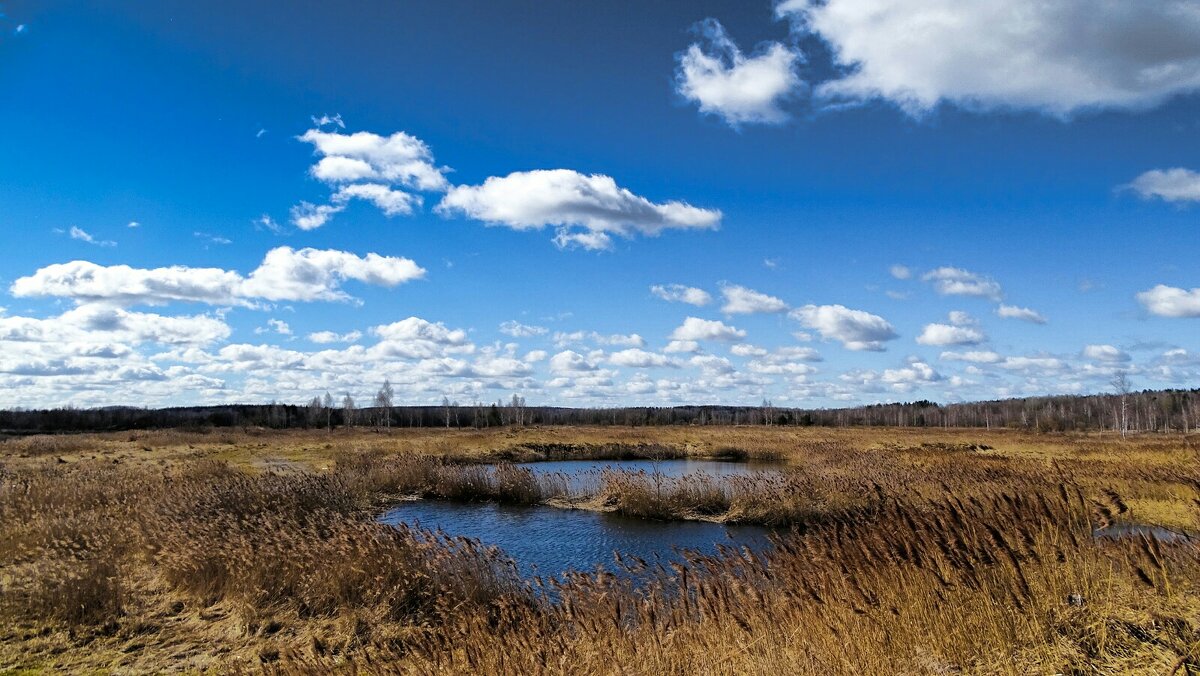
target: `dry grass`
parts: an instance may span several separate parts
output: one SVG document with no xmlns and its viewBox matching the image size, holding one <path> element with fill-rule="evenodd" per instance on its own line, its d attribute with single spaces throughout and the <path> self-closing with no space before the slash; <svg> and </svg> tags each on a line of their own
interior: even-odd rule
<svg viewBox="0 0 1200 676">
<path fill-rule="evenodd" d="M 190 671 L 529 673 L 1162 673 L 1200 668 L 1200 555 L 1195 540 L 1094 539 L 1094 527 L 1145 522 L 1196 532 L 1200 513 L 1200 468 L 1192 439 L 1169 437 L 1034 436 L 1009 432 L 904 430 L 809 430 L 758 428 L 563 429 L 302 433 L 164 432 L 17 440 L 0 443 L 0 670 L 161 672 Z M 547 591 L 521 580 L 503 553 L 442 535 L 379 525 L 371 517 L 388 501 L 413 493 L 433 498 L 530 504 L 590 500 L 633 516 L 804 524 L 763 553 L 729 551 L 664 569 L 627 559 L 628 575 L 576 574 Z M 629 473 L 606 473 L 585 495 L 566 478 L 490 461 L 574 457 L 721 457 L 782 459 L 788 471 L 767 477 L 667 477 Z"/>
</svg>

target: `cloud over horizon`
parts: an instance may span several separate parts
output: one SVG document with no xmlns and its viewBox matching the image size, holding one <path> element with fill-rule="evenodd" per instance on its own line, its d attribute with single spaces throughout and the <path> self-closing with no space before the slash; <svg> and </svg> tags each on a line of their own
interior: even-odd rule
<svg viewBox="0 0 1200 676">
<path fill-rule="evenodd" d="M 423 277 L 426 271 L 410 259 L 370 253 L 362 257 L 338 250 L 299 249 L 283 246 L 268 251 L 260 265 L 247 276 L 217 268 L 192 268 L 184 266 L 144 269 L 123 265 L 102 266 L 81 260 L 47 266 L 13 282 L 9 292 L 16 297 L 66 297 L 80 303 L 107 302 L 125 305 L 161 305 L 173 302 L 195 302 L 213 305 L 252 306 L 261 301 L 347 301 L 353 298 L 341 289 L 342 281 L 355 280 L 366 284 L 390 287 Z"/>
</svg>

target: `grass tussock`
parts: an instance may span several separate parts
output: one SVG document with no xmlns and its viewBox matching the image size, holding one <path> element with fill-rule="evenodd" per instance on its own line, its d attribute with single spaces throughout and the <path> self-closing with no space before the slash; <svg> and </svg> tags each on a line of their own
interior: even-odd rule
<svg viewBox="0 0 1200 676">
<path fill-rule="evenodd" d="M 693 473 L 677 477 L 670 477 L 650 472 L 608 471 L 603 474 L 602 501 L 616 512 L 629 516 L 662 520 L 681 520 L 698 519 L 779 527 L 814 524 L 829 520 L 850 518 L 852 512 L 870 509 L 878 500 L 862 482 L 823 482 L 801 471 L 793 470 L 785 473 L 768 473 L 719 477 L 703 473 Z"/>
<path fill-rule="evenodd" d="M 791 431 L 706 429 L 645 432 L 535 430 L 509 437 L 398 435 L 360 451 L 364 439 L 313 434 L 202 439 L 194 434 L 82 437 L 78 450 L 34 454 L 26 447 L 0 444 L 0 669 L 78 672 L 467 673 L 788 673 L 1187 673 L 1200 668 L 1200 545 L 1190 537 L 1161 541 L 1132 528 L 1132 536 L 1096 537 L 1097 530 L 1148 523 L 1194 534 L 1200 510 L 1200 475 L 1195 451 L 1179 439 L 1016 438 L 1009 435 L 888 431 L 879 438 L 801 436 Z M 705 518 L 734 522 L 803 524 L 805 528 L 781 532 L 769 551 L 721 551 L 667 566 L 622 558 L 622 576 L 600 571 L 542 583 L 523 582 L 504 553 L 443 534 L 375 523 L 377 509 L 401 496 L 521 503 L 593 500 L 622 513 L 649 518 Z M 583 482 L 517 465 L 478 462 L 527 443 L 654 445 L 682 449 L 691 457 L 713 457 L 720 448 L 746 449 L 751 460 L 777 452 L 786 465 L 776 474 L 720 477 L 611 472 Z M 263 458 L 288 462 L 287 471 L 261 470 Z"/>
</svg>

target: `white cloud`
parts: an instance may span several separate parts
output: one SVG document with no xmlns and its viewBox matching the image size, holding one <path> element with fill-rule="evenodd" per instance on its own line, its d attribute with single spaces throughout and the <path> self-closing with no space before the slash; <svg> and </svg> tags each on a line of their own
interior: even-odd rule
<svg viewBox="0 0 1200 676">
<path fill-rule="evenodd" d="M 368 254 L 364 257 L 340 251 L 278 247 L 268 252 L 259 267 L 245 277 L 236 272 L 213 268 L 192 268 L 183 266 L 149 269 L 134 268 L 125 265 L 101 266 L 84 260 L 49 265 L 15 281 L 10 290 L 15 297 L 49 296 L 70 298 L 80 302 L 104 301 L 125 304 L 162 304 L 173 301 L 198 302 L 219 305 L 254 305 L 256 300 L 286 301 L 347 300 L 351 298 L 339 288 L 343 281 L 351 279 L 369 284 L 390 287 L 422 277 L 425 271 L 409 259 Z"/>
<path fill-rule="evenodd" d="M 367 180 L 399 185 L 421 191 L 443 191 L 449 186 L 443 169 L 435 166 L 431 149 L 420 139 L 401 131 L 385 137 L 369 132 L 346 134 L 310 129 L 297 139 L 313 145 L 321 159 L 311 168 L 311 174 L 321 181 L 338 184 Z"/>
<path fill-rule="evenodd" d="M 736 356 L 745 357 L 759 357 L 767 355 L 770 352 L 764 348 L 748 344 L 739 344 L 731 347 L 730 352 Z"/>
<path fill-rule="evenodd" d="M 509 320 L 500 324 L 499 328 L 500 332 L 513 337 L 529 337 L 538 336 L 546 334 L 549 330 L 544 327 L 532 325 L 526 325 L 514 320 Z"/>
<path fill-rule="evenodd" d="M 667 353 L 695 353 L 700 351 L 700 345 L 697 341 L 691 340 L 671 340 L 664 349 L 663 351 Z"/>
<path fill-rule="evenodd" d="M 196 231 L 192 234 L 195 238 L 203 240 L 211 244 L 222 245 L 227 245 L 232 244 L 232 240 L 222 236 L 200 231 Z"/>
<path fill-rule="evenodd" d="M 650 287 L 651 293 L 660 299 L 671 302 L 681 302 L 696 306 L 703 306 L 708 304 L 712 299 L 711 295 L 702 289 L 679 284 L 670 284 L 666 285 L 655 285 Z"/>
<path fill-rule="evenodd" d="M 392 189 L 385 185 L 374 183 L 361 183 L 341 186 L 331 199 L 335 205 L 343 205 L 354 198 L 361 199 L 371 202 L 387 216 L 408 215 L 413 212 L 414 206 L 421 204 L 421 199 L 409 193 Z"/>
<path fill-rule="evenodd" d="M 330 205 L 315 205 L 306 201 L 302 201 L 290 209 L 291 223 L 301 230 L 312 230 L 324 226 L 332 216 L 344 210 L 345 203 Z"/>
<path fill-rule="evenodd" d="M 603 335 L 593 332 L 591 335 L 593 340 L 599 344 L 610 346 L 637 347 L 641 347 L 645 345 L 645 339 L 640 335 L 635 333 L 631 334 L 615 334 Z"/>
<path fill-rule="evenodd" d="M 106 240 L 98 240 L 87 232 L 76 226 L 72 226 L 68 232 L 71 239 L 77 240 L 98 246 L 105 247 L 115 247 L 117 242 Z"/>
<path fill-rule="evenodd" d="M 1200 89 L 1200 14 L 1191 0 L 1140 0 L 1132 3 L 1097 0 L 844 0 L 784 0 L 776 10 L 793 19 L 799 30 L 817 35 L 828 44 L 844 74 L 818 86 L 817 95 L 828 100 L 863 101 L 876 98 L 892 101 L 915 115 L 947 102 L 973 109 L 1029 109 L 1065 116 L 1085 108 L 1143 109 L 1174 95 Z"/>
<path fill-rule="evenodd" d="M 1191 355 L 1186 349 L 1180 348 L 1173 348 L 1162 353 L 1161 358 L 1167 362 L 1178 363 L 1187 363 L 1192 359 Z"/>
<path fill-rule="evenodd" d="M 1129 355 L 1114 346 L 1105 344 L 1092 344 L 1084 347 L 1082 354 L 1085 358 L 1101 362 L 1114 363 L 1127 362 L 1131 359 Z"/>
<path fill-rule="evenodd" d="M 789 308 L 786 303 L 780 299 L 742 286 L 734 285 L 726 285 L 720 290 L 726 301 L 721 309 L 723 313 L 731 314 L 776 313 L 785 311 Z"/>
<path fill-rule="evenodd" d="M 698 355 L 693 357 L 689 360 L 689 364 L 700 369 L 707 375 L 726 374 L 733 373 L 735 370 L 732 364 L 728 359 L 714 355 Z"/>
<path fill-rule="evenodd" d="M 630 348 L 612 353 L 609 357 L 609 362 L 615 365 L 636 368 L 665 367 L 678 367 L 677 363 L 664 355 L 635 348 Z"/>
<path fill-rule="evenodd" d="M 1041 373 L 1046 373 L 1062 371 L 1066 368 L 1066 364 L 1060 359 L 1051 357 L 1007 357 L 998 365 L 1002 368 L 1014 371 Z"/>
<path fill-rule="evenodd" d="M 996 309 L 996 313 L 999 317 L 1009 319 L 1016 319 L 1037 324 L 1045 324 L 1047 321 L 1043 315 L 1036 311 L 1028 308 L 1011 305 L 1002 304 Z"/>
<path fill-rule="evenodd" d="M 1159 284 L 1148 290 L 1140 292 L 1136 295 L 1138 301 L 1152 314 L 1163 317 L 1186 318 L 1200 317 L 1200 287 L 1189 290 Z"/>
<path fill-rule="evenodd" d="M 896 264 L 889 267 L 889 272 L 892 277 L 899 280 L 906 280 L 911 278 L 913 272 L 907 266 Z"/>
<path fill-rule="evenodd" d="M 423 141 L 404 132 L 396 132 L 386 137 L 368 132 L 343 133 L 327 132 L 315 127 L 297 138 L 311 144 L 320 158 L 309 171 L 314 178 L 337 187 L 330 204 L 318 205 L 303 201 L 291 208 L 292 223 L 303 231 L 321 227 L 336 214 L 344 210 L 352 199 L 361 199 L 372 203 L 387 216 L 408 215 L 422 202 L 420 197 L 395 187 L 421 191 L 445 191 L 449 186 L 444 169 L 435 165 L 431 150 Z M 313 121 L 320 127 L 332 122 L 343 128 L 340 118 L 324 117 Z"/>
<path fill-rule="evenodd" d="M 743 340 L 746 336 L 746 332 L 717 320 L 707 320 L 688 316 L 683 323 L 672 332 L 671 339 L 679 341 L 704 341 L 708 340 L 717 341 L 735 342 Z"/>
<path fill-rule="evenodd" d="M 714 19 L 708 19 L 699 26 L 705 42 L 692 44 L 679 58 L 676 76 L 676 90 L 683 97 L 697 104 L 702 112 L 719 115 L 734 128 L 743 123 L 780 123 L 788 118 L 780 105 L 804 86 L 796 70 L 801 58 L 799 54 L 782 44 L 775 42 L 764 45 L 756 55 L 747 57 L 727 35 L 722 25 Z"/>
<path fill-rule="evenodd" d="M 922 276 L 923 281 L 932 282 L 937 293 L 944 295 L 957 295 L 986 298 L 997 301 L 1002 297 L 1002 291 L 1000 285 L 995 281 L 976 273 L 959 268 L 946 266 L 938 268 L 928 272 Z"/>
<path fill-rule="evenodd" d="M 825 340 L 838 340 L 847 349 L 857 351 L 882 351 L 886 349 L 884 343 L 898 337 L 892 325 L 881 317 L 859 310 L 853 310 L 840 305 L 808 305 L 792 311 L 789 316 L 798 321 L 806 328 L 816 330 Z"/>
<path fill-rule="evenodd" d="M 976 345 L 987 340 L 986 335 L 979 329 L 977 320 L 965 312 L 956 310 L 948 313 L 949 324 L 933 323 L 926 325 L 916 340 L 918 344 L 937 346 L 966 345 Z"/>
<path fill-rule="evenodd" d="M 955 326 L 978 326 L 978 321 L 967 312 L 955 310 L 948 313 L 948 321 Z"/>
<path fill-rule="evenodd" d="M 646 344 L 644 338 L 638 334 L 602 334 L 595 332 L 577 331 L 573 332 L 556 332 L 553 337 L 554 344 L 559 347 L 563 347 L 575 343 L 590 341 L 598 345 L 628 347 L 642 347 Z"/>
<path fill-rule="evenodd" d="M 914 360 L 905 367 L 898 369 L 886 369 L 880 377 L 881 381 L 891 386 L 893 390 L 906 392 L 918 386 L 942 380 L 942 376 L 926 363 Z"/>
<path fill-rule="evenodd" d="M 471 372 L 475 375 L 490 378 L 508 378 L 525 377 L 533 374 L 533 368 L 529 359 L 521 359 L 511 353 L 488 348 L 471 364 Z"/>
<path fill-rule="evenodd" d="M 667 229 L 710 229 L 719 226 L 721 211 L 697 208 L 679 201 L 655 203 L 618 186 L 611 177 L 597 174 L 589 175 L 566 169 L 515 172 L 503 177 L 493 176 L 476 186 L 463 185 L 451 188 L 435 210 L 445 216 L 456 214 L 521 231 L 553 226 L 559 227 L 559 246 L 578 245 L 592 249 L 611 248 L 611 234 L 627 238 L 637 234 L 654 236 Z"/>
<path fill-rule="evenodd" d="M 277 247 L 266 254 L 262 263 L 241 285 L 241 294 L 247 297 L 271 300 L 346 300 L 351 298 L 340 289 L 341 281 L 352 279 L 363 283 L 390 288 L 424 276 L 425 270 L 409 259 L 369 253 L 363 257 L 337 250 L 321 250 L 309 248 L 294 250 L 289 247 Z"/>
<path fill-rule="evenodd" d="M 407 342 L 425 342 L 441 345 L 467 345 L 467 333 L 461 329 L 450 330 L 442 322 L 433 323 L 418 317 L 412 316 L 400 321 L 385 325 L 376 326 L 371 329 L 371 333 L 386 341 Z"/>
<path fill-rule="evenodd" d="M 1003 361 L 1003 357 L 995 352 L 989 351 L 971 351 L 963 352 L 947 351 L 941 353 L 940 358 L 945 361 L 959 361 L 972 363 L 993 364 Z"/>
<path fill-rule="evenodd" d="M 132 229 L 140 227 L 140 223 L 136 221 L 130 221 L 127 225 L 127 227 Z"/>
<path fill-rule="evenodd" d="M 593 251 L 606 251 L 613 249 L 613 241 L 611 236 L 604 232 L 588 231 L 572 231 L 565 228 L 560 228 L 551 241 L 560 249 L 580 248 Z"/>
<path fill-rule="evenodd" d="M 916 342 L 923 345 L 940 346 L 965 345 L 976 345 L 987 340 L 986 336 L 978 329 L 970 326 L 952 325 L 936 323 L 926 324 L 921 334 L 917 337 Z"/>
<path fill-rule="evenodd" d="M 166 316 L 150 313 L 139 313 L 105 305 L 86 304 L 76 307 L 56 317 L 44 319 L 5 315 L 0 317 L 0 341 L 60 344 L 97 344 L 119 343 L 134 345 L 147 342 L 174 345 L 205 345 L 228 338 L 231 332 L 227 324 L 219 318 L 204 316 Z"/>
<path fill-rule="evenodd" d="M 1169 202 L 1192 201 L 1200 201 L 1200 173 L 1184 168 L 1173 168 L 1164 170 L 1153 170 L 1143 173 L 1127 186 L 1144 199 L 1159 198 Z"/>
<path fill-rule="evenodd" d="M 558 353 L 550 357 L 549 364 L 551 373 L 568 375 L 571 374 L 595 371 L 597 370 L 597 366 L 582 355 L 572 350 L 567 350 Z"/>
<path fill-rule="evenodd" d="M 276 319 L 267 319 L 267 327 L 260 327 L 255 329 L 255 334 L 263 334 L 273 332 L 282 335 L 292 335 L 292 331 L 289 325 L 284 321 Z"/>
<path fill-rule="evenodd" d="M 480 185 L 451 186 L 444 173 L 449 169 L 435 165 L 432 152 L 423 141 L 402 131 L 386 137 L 364 131 L 347 134 L 314 128 L 297 138 L 312 145 L 320 158 L 310 171 L 313 177 L 336 188 L 327 205 L 302 201 L 291 208 L 291 222 L 301 230 L 319 229 L 356 199 L 367 200 L 388 216 L 410 215 L 424 200 L 412 191 L 447 192 L 435 210 L 445 217 L 459 215 L 519 230 L 557 227 L 553 241 L 561 248 L 612 249 L 615 237 L 654 236 L 667 229 L 709 229 L 719 227 L 721 211 L 694 207 L 681 201 L 655 203 L 618 186 L 611 177 L 598 174 L 586 175 L 567 169 L 525 171 L 490 177 Z"/>
<path fill-rule="evenodd" d="M 753 373 L 765 375 L 802 376 L 807 376 L 817 372 L 816 367 L 800 362 L 757 359 L 747 362 L 747 369 Z"/>
<path fill-rule="evenodd" d="M 319 344 L 346 343 L 352 343 L 356 342 L 362 337 L 362 333 L 358 331 L 353 331 L 341 334 L 331 331 L 321 331 L 310 333 L 307 337 L 309 341 Z"/>
<path fill-rule="evenodd" d="M 394 323 L 372 327 L 369 331 L 379 338 L 379 342 L 368 349 L 367 356 L 376 359 L 394 359 L 441 360 L 441 369 L 450 365 L 450 355 L 470 354 L 475 351 L 475 346 L 469 342 L 466 331 L 459 329 L 450 329 L 440 322 L 432 322 L 413 316 Z"/>
<path fill-rule="evenodd" d="M 340 128 L 346 128 L 340 114 L 331 115 L 325 114 L 319 117 L 313 116 L 311 118 L 313 124 L 318 127 L 322 127 L 330 125 L 335 125 Z"/>
<path fill-rule="evenodd" d="M 738 345 L 731 348 L 731 353 L 740 356 L 751 356 L 756 357 L 747 363 L 747 367 L 752 373 L 771 375 L 784 375 L 793 377 L 806 376 L 817 372 L 816 368 L 804 362 L 818 362 L 823 360 L 815 349 L 809 347 L 787 346 L 771 351 L 750 346 Z"/>
</svg>

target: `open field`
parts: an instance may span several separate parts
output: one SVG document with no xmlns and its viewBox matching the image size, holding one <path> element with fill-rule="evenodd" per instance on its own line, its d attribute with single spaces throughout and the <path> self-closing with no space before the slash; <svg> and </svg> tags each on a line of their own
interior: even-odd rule
<svg viewBox="0 0 1200 676">
<path fill-rule="evenodd" d="M 1200 669 L 1200 552 L 1194 539 L 1094 538 L 1096 528 L 1141 524 L 1185 534 L 1200 532 L 1200 436 L 1034 435 L 1009 431 L 742 427 L 554 428 L 485 430 L 395 430 L 151 432 L 11 439 L 0 444 L 0 671 L 196 671 L 530 673 L 1003 673 L 1168 672 Z M 520 578 L 502 553 L 443 536 L 377 525 L 372 517 L 393 500 L 416 495 L 429 499 L 504 502 L 608 510 L 649 518 L 788 524 L 771 552 L 729 552 L 663 568 L 625 561 L 633 576 L 575 575 L 547 595 L 539 585 Z M 491 470 L 479 464 L 566 458 L 678 456 L 776 460 L 784 465 L 783 479 L 716 482 L 688 476 L 650 492 L 644 476 L 612 475 L 591 495 L 572 494 L 560 479 L 535 477 L 508 463 Z"/>
</svg>

